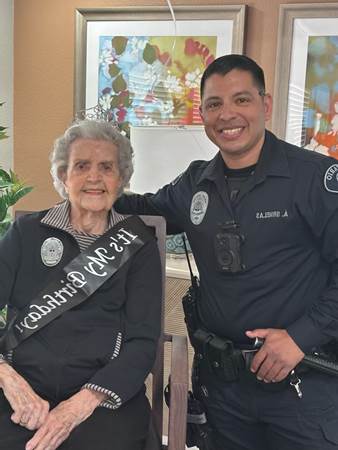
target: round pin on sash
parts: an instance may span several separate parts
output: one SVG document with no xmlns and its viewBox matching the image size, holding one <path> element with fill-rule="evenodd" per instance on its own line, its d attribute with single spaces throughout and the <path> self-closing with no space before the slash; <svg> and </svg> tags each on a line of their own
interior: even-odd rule
<svg viewBox="0 0 338 450">
<path fill-rule="evenodd" d="M 50 237 L 44 241 L 41 247 L 41 259 L 45 266 L 49 267 L 56 266 L 60 261 L 62 257 L 64 248 L 63 243 L 59 239 L 54 237 Z"/>
</svg>

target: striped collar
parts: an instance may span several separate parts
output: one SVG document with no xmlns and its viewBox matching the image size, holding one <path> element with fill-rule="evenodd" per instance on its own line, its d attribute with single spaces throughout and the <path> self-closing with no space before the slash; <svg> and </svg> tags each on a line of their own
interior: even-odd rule
<svg viewBox="0 0 338 450">
<path fill-rule="evenodd" d="M 46 215 L 41 219 L 41 223 L 63 230 L 74 236 L 76 234 L 83 234 L 91 236 L 98 236 L 83 232 L 79 233 L 73 228 L 70 222 L 70 202 L 67 200 L 56 205 L 48 211 Z M 109 213 L 109 220 L 108 229 L 112 228 L 115 224 L 125 219 L 125 216 L 119 214 L 112 208 Z"/>
</svg>

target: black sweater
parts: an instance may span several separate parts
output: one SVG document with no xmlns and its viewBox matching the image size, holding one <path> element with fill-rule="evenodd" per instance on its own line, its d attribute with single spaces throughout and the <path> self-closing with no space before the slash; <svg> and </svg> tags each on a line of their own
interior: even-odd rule
<svg viewBox="0 0 338 450">
<path fill-rule="evenodd" d="M 111 406 L 115 408 L 131 398 L 142 388 L 144 381 L 154 362 L 160 329 L 161 291 L 161 269 L 156 239 L 146 244 L 114 275 L 107 281 L 89 298 L 80 305 L 66 312 L 22 343 L 14 351 L 12 357 L 12 365 L 30 384 L 39 395 L 51 401 L 58 402 L 72 395 L 85 385 L 110 395 Z M 0 242 L 0 309 L 7 304 L 20 310 L 31 301 L 38 292 L 52 279 L 56 272 L 76 256 L 80 250 L 74 238 L 67 232 L 39 223 L 46 211 L 21 217 L 16 221 Z M 64 248 L 62 259 L 56 267 L 48 267 L 43 264 L 40 253 L 43 242 L 50 237 L 56 237 L 62 241 Z"/>
</svg>

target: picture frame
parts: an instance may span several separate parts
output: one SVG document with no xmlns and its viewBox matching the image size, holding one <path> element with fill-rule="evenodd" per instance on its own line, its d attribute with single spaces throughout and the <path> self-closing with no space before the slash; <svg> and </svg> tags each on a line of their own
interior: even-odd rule
<svg viewBox="0 0 338 450">
<path fill-rule="evenodd" d="M 288 4 L 280 5 L 279 24 L 275 71 L 274 98 L 274 107 L 272 121 L 272 130 L 279 137 L 293 144 L 338 158 L 338 79 L 337 75 L 338 65 L 338 3 L 311 3 L 309 4 Z"/>
<path fill-rule="evenodd" d="M 121 44 L 121 37 L 126 37 L 123 42 L 129 41 L 136 36 L 151 36 L 160 37 L 158 41 L 168 36 L 175 40 L 173 47 L 173 51 L 177 51 L 174 46 L 179 47 L 181 37 L 205 36 L 217 41 L 215 57 L 228 53 L 243 53 L 246 5 L 224 5 L 202 6 L 193 6 L 174 6 L 174 12 L 176 21 L 174 22 L 168 7 L 125 7 L 90 9 L 78 8 L 75 13 L 76 29 L 75 62 L 74 102 L 74 113 L 92 108 L 98 104 L 98 98 L 102 99 L 98 92 L 113 91 L 109 86 L 101 89 L 101 79 L 99 73 L 99 58 L 98 41 L 102 36 L 115 37 Z M 128 97 L 126 101 L 121 97 L 116 102 L 117 95 L 109 97 L 110 104 L 123 102 L 129 106 L 134 96 L 129 95 L 129 84 L 126 89 Z M 124 107 L 124 114 L 137 110 L 134 104 L 132 108 Z M 208 54 L 207 46 L 199 43 L 201 52 Z M 170 113 L 176 125 L 180 123 L 172 112 L 176 109 L 172 107 Z M 170 121 L 158 123 L 158 125 L 171 125 Z M 128 73 L 121 82 L 128 83 Z M 171 51 L 167 47 L 166 55 L 172 56 Z M 197 82 L 195 90 L 199 98 Z M 144 123 L 129 123 L 137 126 Z M 112 65 L 114 71 L 121 70 Z M 195 114 L 198 121 L 200 114 Z M 161 112 L 165 109 L 162 103 Z M 184 57 L 182 50 L 180 58 Z M 145 125 L 152 125 L 152 123 L 145 123 Z M 109 68 L 109 74 L 113 72 Z"/>
</svg>

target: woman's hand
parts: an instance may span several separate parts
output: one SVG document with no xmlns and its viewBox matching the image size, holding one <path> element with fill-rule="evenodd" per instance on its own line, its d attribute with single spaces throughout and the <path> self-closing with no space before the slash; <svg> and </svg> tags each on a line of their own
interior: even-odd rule
<svg viewBox="0 0 338 450">
<path fill-rule="evenodd" d="M 27 382 L 7 363 L 2 363 L 0 366 L 0 385 L 6 398 L 14 411 L 11 417 L 11 419 L 14 423 L 19 424 L 30 430 L 34 430 L 39 428 L 45 420 L 49 411 L 49 403 L 38 396 Z"/>
<path fill-rule="evenodd" d="M 44 423 L 34 435 L 32 439 L 26 443 L 25 450 L 55 450 L 67 439 L 73 429 L 90 416 L 98 405 L 106 398 L 105 394 L 95 392 L 87 389 L 84 389 L 71 397 L 67 400 L 62 402 L 50 411 Z"/>
</svg>

